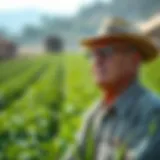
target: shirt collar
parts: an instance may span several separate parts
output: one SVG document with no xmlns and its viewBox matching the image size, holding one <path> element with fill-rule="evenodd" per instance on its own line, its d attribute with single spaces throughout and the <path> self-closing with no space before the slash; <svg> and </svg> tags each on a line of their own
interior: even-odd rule
<svg viewBox="0 0 160 160">
<path fill-rule="evenodd" d="M 134 80 L 136 81 L 133 81 L 127 89 L 116 99 L 114 103 L 113 102 L 111 109 L 112 107 L 111 112 L 113 109 L 114 113 L 115 113 L 121 116 L 124 116 L 127 112 L 128 111 L 132 109 L 133 108 L 132 105 L 136 103 L 134 102 L 139 100 L 138 99 L 143 92 L 144 94 L 145 89 L 142 86 L 138 80 Z"/>
<path fill-rule="evenodd" d="M 135 106 L 135 102 L 139 100 L 137 99 L 142 95 L 140 94 L 144 93 L 144 89 L 140 83 L 139 81 L 135 80 L 136 81 L 132 82 L 132 85 L 131 83 L 127 90 L 124 91 L 116 100 L 113 104 L 113 108 L 114 106 L 117 114 L 118 113 L 120 115 L 125 115 L 125 113 L 133 108 L 132 105 L 134 104 Z"/>
</svg>

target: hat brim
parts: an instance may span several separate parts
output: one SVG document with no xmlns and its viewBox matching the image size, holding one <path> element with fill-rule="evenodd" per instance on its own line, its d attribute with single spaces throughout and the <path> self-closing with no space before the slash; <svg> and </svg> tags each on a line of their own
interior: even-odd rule
<svg viewBox="0 0 160 160">
<path fill-rule="evenodd" d="M 158 49 L 148 37 L 142 35 L 128 34 L 117 34 L 115 35 L 111 35 L 95 37 L 90 38 L 82 40 L 81 43 L 82 46 L 89 48 L 97 47 L 106 45 L 107 44 L 117 41 L 122 41 L 130 43 L 137 47 L 141 52 L 143 61 L 147 62 L 150 61 L 151 61 L 157 57 L 159 53 L 159 51 Z"/>
</svg>

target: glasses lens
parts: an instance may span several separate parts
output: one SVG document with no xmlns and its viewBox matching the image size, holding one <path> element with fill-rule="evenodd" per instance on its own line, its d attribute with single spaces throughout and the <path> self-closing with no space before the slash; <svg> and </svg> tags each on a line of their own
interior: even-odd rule
<svg viewBox="0 0 160 160">
<path fill-rule="evenodd" d="M 108 46 L 103 48 L 98 48 L 90 51 L 92 52 L 88 53 L 87 52 L 87 57 L 90 58 L 94 58 L 98 56 L 104 58 L 106 58 L 112 56 L 114 52 L 114 48 L 112 46 Z"/>
<path fill-rule="evenodd" d="M 113 47 L 109 46 L 108 47 L 102 48 L 100 48 L 95 51 L 97 55 L 103 58 L 105 58 L 109 57 L 113 55 Z"/>
</svg>

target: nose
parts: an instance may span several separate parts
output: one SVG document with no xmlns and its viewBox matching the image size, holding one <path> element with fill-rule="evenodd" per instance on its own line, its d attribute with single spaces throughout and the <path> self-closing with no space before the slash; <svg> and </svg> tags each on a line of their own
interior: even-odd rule
<svg viewBox="0 0 160 160">
<path fill-rule="evenodd" d="M 105 61 L 107 59 L 99 55 L 96 55 L 95 58 L 95 64 L 100 65 L 102 65 Z"/>
</svg>

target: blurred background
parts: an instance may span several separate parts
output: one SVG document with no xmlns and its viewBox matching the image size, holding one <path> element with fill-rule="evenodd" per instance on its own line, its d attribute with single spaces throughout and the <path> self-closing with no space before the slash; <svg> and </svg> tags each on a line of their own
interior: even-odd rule
<svg viewBox="0 0 160 160">
<path fill-rule="evenodd" d="M 134 22 L 141 28 L 143 32 L 149 36 L 160 46 L 160 0 L 133 0 L 70 0 L 66 1 L 58 0 L 1 0 L 0 7 L 0 159 L 5 160 L 59 160 L 63 155 L 68 147 L 74 143 L 76 134 L 81 125 L 82 117 L 85 112 L 98 97 L 100 93 L 93 82 L 90 68 L 90 64 L 84 50 L 78 43 L 82 38 L 94 35 L 99 28 L 101 23 L 104 19 L 116 16 L 120 16 Z M 160 59 L 148 64 L 142 66 L 140 75 L 142 83 L 156 93 L 160 94 Z"/>
</svg>

